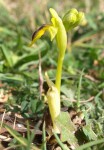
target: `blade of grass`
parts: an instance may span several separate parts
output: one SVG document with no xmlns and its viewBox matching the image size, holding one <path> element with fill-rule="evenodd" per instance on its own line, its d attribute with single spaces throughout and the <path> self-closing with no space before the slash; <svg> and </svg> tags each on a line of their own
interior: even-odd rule
<svg viewBox="0 0 104 150">
<path fill-rule="evenodd" d="M 0 48 L 5 58 L 6 62 L 7 62 L 9 67 L 12 67 L 13 65 L 13 61 L 11 51 L 10 51 L 3 45 L 1 45 Z"/>
<path fill-rule="evenodd" d="M 76 43 L 76 45 L 74 46 L 85 48 L 94 48 L 101 49 L 99 48 L 103 49 L 104 47 L 104 45 L 98 44 L 100 45 L 95 44 L 97 45 L 91 44 L 87 43 L 89 44 L 81 43 Z"/>
<path fill-rule="evenodd" d="M 13 74 L 4 74 L 0 73 L 0 80 L 3 81 L 10 82 L 14 82 L 20 84 L 18 83 L 23 83 L 24 81 L 24 79 L 20 76 L 15 76 L 15 78 Z"/>
<path fill-rule="evenodd" d="M 21 58 L 20 57 L 20 61 L 19 59 L 18 61 L 14 66 L 14 68 L 19 67 L 20 67 L 24 64 L 28 63 L 32 61 L 39 62 L 39 60 L 38 53 L 34 53 L 36 54 L 33 53 L 31 54 L 30 54 Z M 46 49 L 41 52 L 42 58 L 46 56 L 47 52 L 47 49 Z"/>
<path fill-rule="evenodd" d="M 12 146 L 11 146 L 7 148 L 3 149 L 5 150 L 9 150 L 14 149 L 18 147 L 18 148 L 22 146 L 20 145 L 14 145 Z"/>
<path fill-rule="evenodd" d="M 104 27 L 101 28 L 96 31 L 90 31 L 81 36 L 80 38 L 72 43 L 72 46 L 74 46 L 79 43 L 82 43 L 91 39 L 92 39 L 100 34 L 101 34 L 102 31 L 104 31 Z"/>
<path fill-rule="evenodd" d="M 58 136 L 54 131 L 53 134 L 55 137 L 58 143 L 62 149 L 63 150 L 69 150 L 67 149 L 66 149 L 64 145 L 61 141 Z"/>
<path fill-rule="evenodd" d="M 45 127 L 45 123 L 44 121 L 43 128 L 43 139 L 42 150 L 47 150 L 46 145 L 46 136 Z"/>
<path fill-rule="evenodd" d="M 83 69 L 80 76 L 79 82 L 78 89 L 77 102 L 77 108 L 81 107 L 80 106 L 80 94 L 81 90 L 82 78 L 84 70 L 85 69 Z"/>
<path fill-rule="evenodd" d="M 33 133 L 30 133 L 30 131 L 29 122 L 27 120 L 27 132 L 28 144 L 26 148 L 26 150 L 31 150 L 29 149 L 34 150 L 41 150 L 39 149 L 33 144 L 31 144 L 33 140 L 35 135 L 33 131 Z"/>
<path fill-rule="evenodd" d="M 22 134 L 20 134 L 16 131 L 12 129 L 12 128 L 7 125 L 3 124 L 3 125 L 7 130 L 18 142 L 24 146 L 27 146 L 28 145 L 28 141 L 24 138 L 20 135 Z"/>
<path fill-rule="evenodd" d="M 104 137 L 103 139 L 90 142 L 83 145 L 76 149 L 77 150 L 84 150 L 92 146 L 97 145 L 103 143 L 104 143 Z"/>
<path fill-rule="evenodd" d="M 12 29 L 12 31 L 7 28 L 0 26 L 0 32 L 4 32 L 1 34 L 4 34 L 12 36 L 16 36 L 16 34 Z"/>
<path fill-rule="evenodd" d="M 28 141 L 27 150 L 30 149 L 31 143 L 30 133 L 29 122 L 27 120 L 27 135 Z"/>
</svg>

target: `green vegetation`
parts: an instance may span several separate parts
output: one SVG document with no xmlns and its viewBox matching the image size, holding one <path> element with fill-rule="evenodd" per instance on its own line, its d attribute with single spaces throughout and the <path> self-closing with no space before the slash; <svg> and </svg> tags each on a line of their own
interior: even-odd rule
<svg viewBox="0 0 104 150">
<path fill-rule="evenodd" d="M 1 0 L 0 5 L 0 72 L 0 148 L 6 150 L 10 149 L 23 150 L 56 150 L 61 148 L 63 150 L 104 150 L 104 49 L 104 40 L 103 36 L 104 28 L 104 13 L 102 7 L 102 1 L 98 0 L 89 2 L 89 0 L 77 2 L 75 0 L 69 4 L 68 0 L 64 2 L 60 1 L 53 2 L 48 0 L 41 2 L 36 0 L 35 4 L 32 0 L 30 2 L 22 0 L 19 2 L 13 2 L 9 0 L 4 2 Z M 85 16 L 85 20 L 81 22 L 80 16 L 84 14 L 80 13 L 76 15 L 76 9 L 71 9 L 76 7 L 78 11 L 84 12 Z M 61 28 L 59 33 L 57 32 L 58 24 L 55 22 L 57 17 Z M 70 24 L 68 27 L 67 23 L 68 13 L 70 13 Z M 52 17 L 50 20 L 49 9 L 50 7 L 56 10 L 50 9 Z M 63 27 L 70 31 L 66 34 L 66 30 L 63 34 Z M 49 106 L 49 99 L 55 102 L 53 107 L 52 102 Z M 72 12 L 74 12 L 74 19 L 72 19 Z M 53 100 L 53 93 L 57 95 Z M 92 4 L 96 4 L 94 9 Z M 58 97 L 58 102 L 54 100 Z M 31 41 L 31 37 L 33 33 L 32 42 Z M 61 112 L 60 109 L 60 102 L 61 104 Z M 56 42 L 54 38 L 56 35 Z M 54 110 L 56 113 L 54 117 Z M 51 34 L 51 41 L 50 42 L 50 36 Z M 40 5 L 40 8 L 36 7 Z M 79 24 L 80 22 L 80 26 L 76 26 Z M 49 31 L 50 35 L 46 31 Z M 68 39 L 66 45 L 66 39 Z"/>
</svg>

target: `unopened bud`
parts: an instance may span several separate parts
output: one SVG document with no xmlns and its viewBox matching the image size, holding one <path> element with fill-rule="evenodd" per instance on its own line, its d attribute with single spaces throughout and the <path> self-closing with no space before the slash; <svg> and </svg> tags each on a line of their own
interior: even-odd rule
<svg viewBox="0 0 104 150">
<path fill-rule="evenodd" d="M 70 30 L 79 25 L 84 18 L 84 13 L 83 12 L 79 12 L 75 9 L 73 9 L 69 10 L 64 16 L 63 19 L 63 23 L 65 27 L 66 31 Z"/>
<path fill-rule="evenodd" d="M 60 112 L 60 98 L 59 93 L 57 89 L 57 88 L 52 86 L 51 89 L 50 87 L 47 93 L 47 99 L 50 112 L 50 114 L 52 119 L 53 125 L 53 129 L 54 127 L 55 132 L 59 133 L 60 132 L 58 128 L 55 123 L 55 119 L 59 116 Z"/>
</svg>

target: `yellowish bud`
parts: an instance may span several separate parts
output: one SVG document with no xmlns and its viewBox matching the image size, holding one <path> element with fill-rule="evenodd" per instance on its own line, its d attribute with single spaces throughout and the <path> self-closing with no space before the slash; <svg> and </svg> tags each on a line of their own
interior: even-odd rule
<svg viewBox="0 0 104 150">
<path fill-rule="evenodd" d="M 53 124 L 53 128 L 56 133 L 60 133 L 60 132 L 55 122 L 56 118 L 59 116 L 60 112 L 60 96 L 58 90 L 55 86 L 54 84 L 49 78 L 47 74 L 48 73 L 45 73 L 45 77 L 48 85 L 49 87 L 49 91 L 48 89 L 47 96 L 46 94 L 48 104 L 51 117 Z"/>
<path fill-rule="evenodd" d="M 47 99 L 50 112 L 50 113 L 52 120 L 53 124 L 53 128 L 55 132 L 60 133 L 59 129 L 58 128 L 55 123 L 55 119 L 59 116 L 60 112 L 60 98 L 59 93 L 56 87 L 53 87 L 49 88 L 49 89 L 47 93 Z"/>
<path fill-rule="evenodd" d="M 62 20 L 63 20 L 63 23 L 65 27 L 66 31 L 70 30 L 79 25 L 84 18 L 84 13 L 82 12 L 78 12 L 76 9 L 72 9 L 68 11 L 64 16 Z"/>
</svg>

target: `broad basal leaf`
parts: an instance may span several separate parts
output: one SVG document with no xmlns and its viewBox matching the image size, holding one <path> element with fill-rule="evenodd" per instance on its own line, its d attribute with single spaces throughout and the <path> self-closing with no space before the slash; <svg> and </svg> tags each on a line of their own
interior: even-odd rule
<svg viewBox="0 0 104 150">
<path fill-rule="evenodd" d="M 61 132 L 61 141 L 63 142 L 67 141 L 71 146 L 71 148 L 72 146 L 74 150 L 77 146 L 78 147 L 77 139 L 76 138 L 74 134 L 75 133 L 75 129 L 74 125 L 71 120 L 69 114 L 66 112 L 61 112 L 59 116 L 57 117 L 56 122 L 56 123 L 59 128 Z"/>
<path fill-rule="evenodd" d="M 85 126 L 84 125 L 83 130 L 84 134 L 90 139 L 88 140 L 97 140 L 97 136 L 94 132 L 91 126 L 91 124 L 89 124 Z"/>
</svg>

